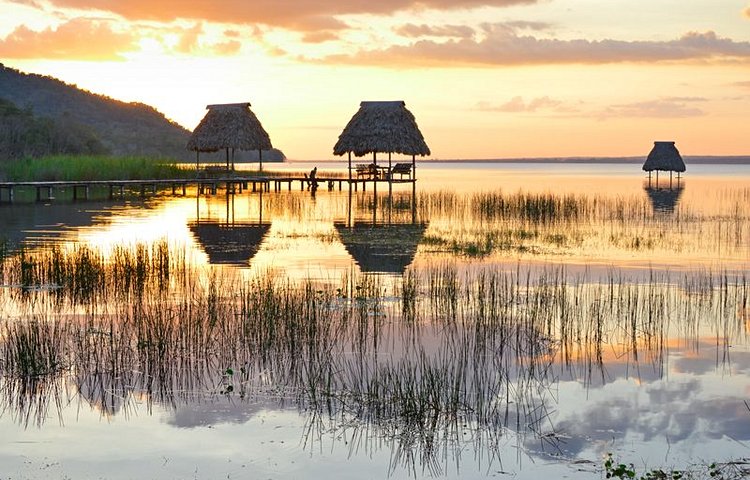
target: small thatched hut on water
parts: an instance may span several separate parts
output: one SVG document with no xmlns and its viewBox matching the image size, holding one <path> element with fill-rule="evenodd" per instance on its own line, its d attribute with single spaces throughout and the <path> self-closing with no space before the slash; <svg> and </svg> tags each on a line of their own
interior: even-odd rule
<svg viewBox="0 0 750 480">
<path fill-rule="evenodd" d="M 418 127 L 414 116 L 405 106 L 405 101 L 364 101 L 360 103 L 360 108 L 347 124 L 334 147 L 333 152 L 337 157 L 349 153 L 349 173 L 351 178 L 351 153 L 358 157 L 373 153 L 373 163 L 377 163 L 377 153 L 388 153 L 390 163 L 390 154 L 395 153 L 412 156 L 412 172 L 415 172 L 415 155 L 421 156 L 430 155 L 430 151 Z"/>
<path fill-rule="evenodd" d="M 259 154 L 260 169 L 262 170 L 262 150 L 270 150 L 272 146 L 269 136 L 254 113 L 250 109 L 250 103 L 233 103 L 231 104 L 215 104 L 207 106 L 208 111 L 192 134 L 187 145 L 188 150 L 196 151 L 196 168 L 199 168 L 199 158 L 200 152 L 214 152 L 224 149 L 226 153 L 227 171 L 230 167 L 230 151 L 231 153 L 231 169 L 234 170 L 234 150 L 257 150 Z"/>
<path fill-rule="evenodd" d="M 654 146 L 647 158 L 642 168 L 645 171 L 649 172 L 649 179 L 651 176 L 651 172 L 655 170 L 657 173 L 657 182 L 658 180 L 658 171 L 670 171 L 670 179 L 673 172 L 678 172 L 678 174 L 687 171 L 683 160 L 673 141 L 655 141 Z"/>
</svg>

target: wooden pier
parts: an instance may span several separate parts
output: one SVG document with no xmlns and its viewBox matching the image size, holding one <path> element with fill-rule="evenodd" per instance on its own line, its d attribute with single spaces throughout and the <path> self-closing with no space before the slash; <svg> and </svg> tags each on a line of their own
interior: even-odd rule
<svg viewBox="0 0 750 480">
<path fill-rule="evenodd" d="M 37 201 L 54 201 L 54 190 L 71 190 L 73 201 L 89 199 L 93 187 L 108 190 L 109 199 L 123 197 L 126 191 L 137 192 L 142 197 L 156 193 L 160 190 L 170 190 L 173 195 L 179 194 L 186 195 L 187 187 L 196 187 L 199 194 L 215 194 L 222 189 L 232 193 L 241 193 L 246 190 L 257 191 L 280 191 L 285 188 L 290 191 L 295 183 L 299 183 L 300 190 L 310 189 L 314 180 L 318 189 L 325 188 L 330 191 L 336 187 L 341 191 L 346 183 L 356 192 L 360 186 L 364 192 L 368 184 L 392 184 L 415 183 L 415 178 L 349 178 L 338 176 L 317 175 L 314 179 L 304 176 L 293 175 L 289 176 L 276 175 L 272 176 L 224 176 L 212 178 L 123 180 L 59 181 L 40 181 L 0 182 L 0 203 L 14 203 L 17 190 L 23 188 L 35 190 Z"/>
</svg>

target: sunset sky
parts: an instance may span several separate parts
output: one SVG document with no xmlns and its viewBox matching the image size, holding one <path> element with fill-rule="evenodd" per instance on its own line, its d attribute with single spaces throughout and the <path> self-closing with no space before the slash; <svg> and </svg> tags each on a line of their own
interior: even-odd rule
<svg viewBox="0 0 750 480">
<path fill-rule="evenodd" d="M 647 155 L 654 140 L 675 140 L 683 155 L 750 155 L 750 0 L 163 0 L 0 0 L 0 61 L 11 68 L 52 76 L 115 99 L 148 103 L 188 129 L 193 129 L 204 115 L 206 104 L 249 101 L 276 146 L 293 159 L 329 159 L 339 134 L 362 100 L 403 100 L 415 116 L 433 155 L 437 159 L 467 158 Z"/>
</svg>

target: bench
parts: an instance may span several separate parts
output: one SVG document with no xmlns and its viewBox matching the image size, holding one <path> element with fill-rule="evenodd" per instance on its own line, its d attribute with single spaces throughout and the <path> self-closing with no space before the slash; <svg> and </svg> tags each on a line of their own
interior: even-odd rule
<svg viewBox="0 0 750 480">
<path fill-rule="evenodd" d="M 203 167 L 199 173 L 204 177 L 209 177 L 225 175 L 229 174 L 232 171 L 225 166 L 221 165 L 208 165 Z"/>
<path fill-rule="evenodd" d="M 412 168 L 412 164 L 408 163 L 396 163 L 392 168 L 390 172 L 390 177 L 393 178 L 396 174 L 400 175 L 401 180 L 405 175 L 411 177 Z"/>
<path fill-rule="evenodd" d="M 364 177 L 369 178 L 378 178 L 378 170 L 376 164 L 356 164 L 356 174 L 357 178 Z"/>
</svg>

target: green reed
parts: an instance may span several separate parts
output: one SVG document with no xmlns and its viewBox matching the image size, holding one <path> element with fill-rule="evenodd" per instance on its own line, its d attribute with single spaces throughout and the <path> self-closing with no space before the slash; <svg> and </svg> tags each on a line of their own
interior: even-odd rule
<svg viewBox="0 0 750 480">
<path fill-rule="evenodd" d="M 74 181 L 97 180 L 126 180 L 171 178 L 193 178 L 196 170 L 189 168 L 183 168 L 170 160 L 157 160 L 145 157 L 121 157 L 74 155 L 56 155 L 40 158 L 26 158 L 18 161 L 1 164 L 8 181 Z"/>
<path fill-rule="evenodd" d="M 703 212 L 689 206 L 678 205 L 669 213 L 655 210 L 645 196 L 615 197 L 600 195 L 579 194 L 480 192 L 463 195 L 448 191 L 421 194 L 418 198 L 420 217 L 430 219 L 430 228 L 424 239 L 425 244 L 455 254 L 473 257 L 483 257 L 494 254 L 569 255 L 597 252 L 601 256 L 637 252 L 644 256 L 662 253 L 667 257 L 674 254 L 703 256 L 720 254 L 738 260 L 743 259 L 750 232 L 750 209 L 741 197 L 733 194 L 721 199 L 725 203 L 722 214 Z"/>
</svg>

